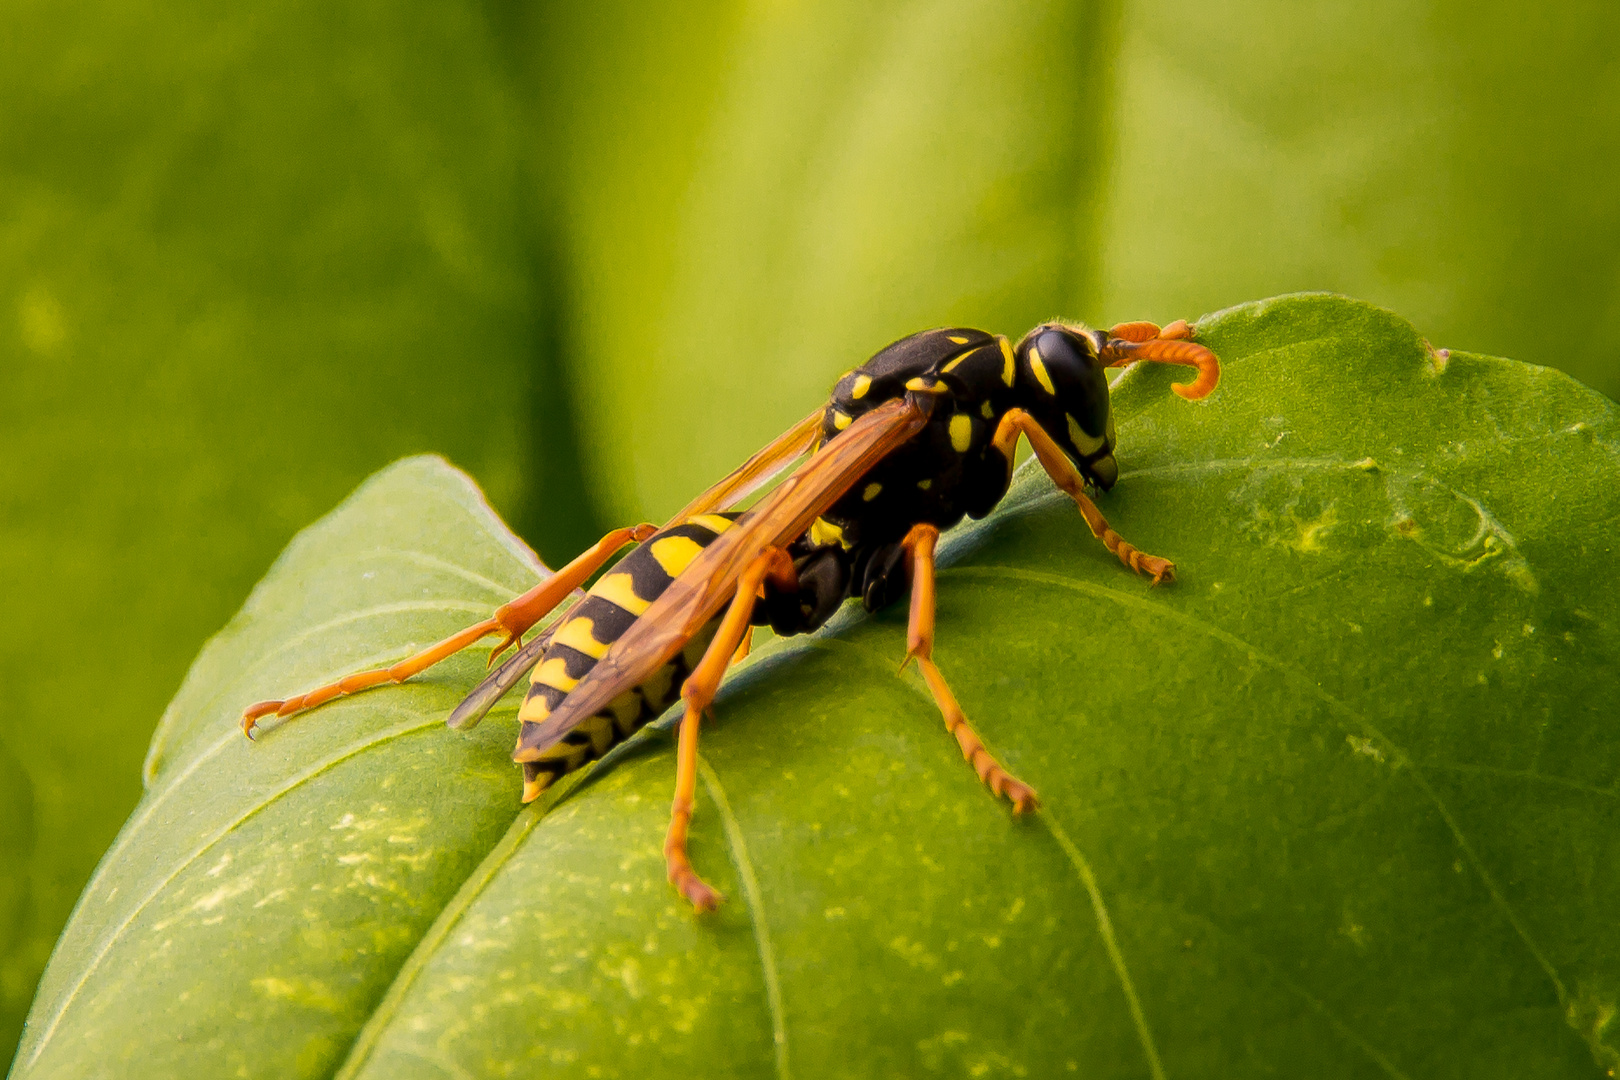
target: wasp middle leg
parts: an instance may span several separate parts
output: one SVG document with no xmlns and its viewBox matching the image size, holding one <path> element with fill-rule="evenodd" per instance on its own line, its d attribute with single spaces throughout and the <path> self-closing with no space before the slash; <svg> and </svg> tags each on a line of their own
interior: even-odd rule
<svg viewBox="0 0 1620 1080">
<path fill-rule="evenodd" d="M 735 596 L 703 657 L 683 684 L 681 693 L 685 708 L 678 735 L 676 788 L 664 848 L 669 880 L 700 911 L 714 910 L 724 897 L 698 876 L 688 857 L 687 841 L 697 777 L 697 757 L 701 716 L 712 702 L 726 670 L 751 628 L 751 620 L 761 586 L 768 583 L 777 593 L 796 593 L 799 579 L 787 551 L 772 547 L 752 563 L 739 581 Z"/>
</svg>

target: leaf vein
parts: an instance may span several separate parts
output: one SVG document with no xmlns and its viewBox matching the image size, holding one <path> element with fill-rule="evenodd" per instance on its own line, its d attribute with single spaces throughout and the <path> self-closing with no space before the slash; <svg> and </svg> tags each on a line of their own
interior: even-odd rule
<svg viewBox="0 0 1620 1080">
<path fill-rule="evenodd" d="M 788 1046 L 783 999 L 761 892 L 741 828 L 733 812 L 717 775 L 706 759 L 700 756 L 698 763 L 705 785 L 719 813 L 753 923 L 755 940 L 760 959 L 771 1018 L 777 1080 L 789 1080 Z"/>
<path fill-rule="evenodd" d="M 523 842 L 557 801 L 553 798 L 530 806 L 520 812 L 506 833 L 441 911 L 397 972 L 388 989 L 355 1039 L 344 1063 L 333 1080 L 350 1080 L 368 1062 L 387 1026 L 399 1012 L 407 994 L 440 947 L 472 906 L 521 847 Z"/>
<path fill-rule="evenodd" d="M 332 768 L 372 747 L 438 725 L 437 719 L 428 722 L 414 721 L 406 725 L 383 730 L 368 738 L 306 768 L 223 826 L 181 861 L 136 904 L 105 938 L 84 971 L 67 992 L 39 1039 L 29 1060 L 30 1067 L 39 1058 L 77 995 L 117 941 L 157 896 L 189 866 L 193 864 L 244 822 L 294 790 Z M 81 907 L 89 896 L 88 888 L 80 902 Z M 111 861 L 110 855 L 102 865 Z"/>
<path fill-rule="evenodd" d="M 1075 870 L 1088 894 L 1098 926 L 1098 932 L 1126 999 L 1127 1007 L 1147 1061 L 1150 1073 L 1154 1080 L 1165 1080 L 1165 1073 L 1146 1017 L 1115 934 L 1107 907 L 1089 862 L 1048 808 L 1039 815 Z"/>
<path fill-rule="evenodd" d="M 1349 704 L 1326 691 L 1305 673 L 1232 634 L 1195 617 L 1120 591 L 1060 575 L 1008 566 L 957 567 L 943 573 L 959 576 L 974 576 L 1018 580 L 1068 589 L 1108 600 L 1176 622 L 1244 651 L 1254 660 L 1272 668 L 1386 747 L 1393 761 L 1408 771 L 1424 796 L 1432 804 L 1497 907 L 1552 985 L 1560 1006 L 1568 1007 L 1568 993 L 1557 971 L 1530 934 L 1527 926 L 1506 898 L 1452 814 L 1409 754 Z"/>
</svg>

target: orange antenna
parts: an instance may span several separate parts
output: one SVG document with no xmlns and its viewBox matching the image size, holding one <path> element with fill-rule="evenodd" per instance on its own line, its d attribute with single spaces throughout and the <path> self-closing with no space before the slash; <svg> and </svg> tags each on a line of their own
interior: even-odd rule
<svg viewBox="0 0 1620 1080">
<path fill-rule="evenodd" d="M 1110 332 L 1110 337 L 1101 351 L 1101 358 L 1107 367 L 1119 367 L 1138 361 L 1149 361 L 1194 366 L 1198 371 L 1197 378 L 1189 383 L 1176 383 L 1171 387 L 1175 393 L 1187 400 L 1199 400 L 1216 389 L 1220 376 L 1219 358 L 1208 348 L 1188 340 L 1192 335 L 1192 328 L 1180 320 L 1161 329 L 1151 323 L 1130 323 L 1117 325 Z"/>
</svg>

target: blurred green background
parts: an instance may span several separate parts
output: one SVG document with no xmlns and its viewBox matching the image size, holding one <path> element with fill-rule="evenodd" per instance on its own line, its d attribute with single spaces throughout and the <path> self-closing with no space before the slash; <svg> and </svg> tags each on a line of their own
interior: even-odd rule
<svg viewBox="0 0 1620 1080">
<path fill-rule="evenodd" d="M 376 468 L 407 452 L 438 450 L 477 476 L 497 509 L 555 565 L 612 524 L 665 514 L 814 406 L 834 376 L 895 336 L 955 321 L 1015 334 L 1046 317 L 1169 320 L 1280 292 L 1329 288 L 1381 302 L 1414 320 L 1435 343 L 1557 366 L 1620 397 L 1620 354 L 1610 330 L 1620 313 L 1620 9 L 1591 1 L 1533 13 L 1518 3 L 1048 2 L 545 4 L 269 0 L 250 9 L 14 0 L 0 9 L 0 867 L 0 1045 L 8 1053 L 72 900 L 137 798 L 146 739 L 202 641 L 228 618 L 288 539 Z"/>
</svg>

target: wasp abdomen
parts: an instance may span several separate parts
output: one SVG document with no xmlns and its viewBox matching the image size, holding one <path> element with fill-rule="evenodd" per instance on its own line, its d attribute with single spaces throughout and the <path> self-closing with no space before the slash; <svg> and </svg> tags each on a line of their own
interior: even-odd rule
<svg viewBox="0 0 1620 1080">
<path fill-rule="evenodd" d="M 529 690 L 518 715 L 525 732 L 544 721 L 703 549 L 733 525 L 738 513 L 700 515 L 655 534 L 615 565 L 591 587 L 585 600 L 559 625 L 549 646 L 531 673 Z M 688 642 L 682 651 L 639 685 L 627 690 L 545 750 L 539 759 L 524 763 L 524 801 L 532 801 L 554 781 L 596 759 L 657 716 L 678 698 L 682 684 L 701 658 L 715 631 L 712 623 Z"/>
</svg>

